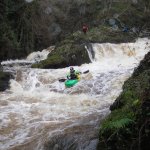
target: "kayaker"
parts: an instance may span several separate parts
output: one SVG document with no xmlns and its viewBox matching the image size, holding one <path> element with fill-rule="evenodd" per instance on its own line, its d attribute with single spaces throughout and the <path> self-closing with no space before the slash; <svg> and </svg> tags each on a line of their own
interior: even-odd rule
<svg viewBox="0 0 150 150">
<path fill-rule="evenodd" d="M 80 71 L 75 71 L 73 67 L 70 67 L 70 73 L 71 74 L 67 75 L 67 79 L 78 79 L 79 77 L 78 78 L 79 72 Z"/>
</svg>

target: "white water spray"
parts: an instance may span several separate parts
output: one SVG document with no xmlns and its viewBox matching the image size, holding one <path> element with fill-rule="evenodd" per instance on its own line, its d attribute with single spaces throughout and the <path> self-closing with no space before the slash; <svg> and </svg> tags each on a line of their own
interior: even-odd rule
<svg viewBox="0 0 150 150">
<path fill-rule="evenodd" d="M 51 69 L 45 70 L 39 69 L 23 68 L 19 64 L 17 70 L 14 66 L 10 66 L 6 64 L 13 64 L 10 61 L 1 63 L 9 70 L 13 69 L 16 70 L 15 79 L 10 82 L 10 89 L 0 94 L 0 124 L 1 122 L 0 131 L 0 146 L 1 150 L 7 150 L 20 148 L 27 149 L 38 150 L 43 148 L 43 143 L 55 135 L 64 134 L 62 135 L 70 134 L 91 132 L 95 134 L 98 132 L 97 127 L 99 125 L 99 121 L 109 112 L 108 108 L 121 92 L 123 83 L 132 73 L 134 68 L 138 66 L 139 62 L 150 49 L 150 41 L 147 39 L 138 39 L 135 43 L 113 44 L 105 43 L 107 44 L 92 44 L 95 54 L 95 58 L 91 57 L 92 63 L 88 64 L 84 64 L 80 67 L 76 66 L 74 68 L 79 70 L 82 72 L 90 69 L 89 73 L 81 75 L 81 81 L 72 88 L 65 88 L 64 83 L 57 82 L 59 78 L 65 78 L 69 68 L 57 69 Z M 27 57 L 27 60 L 31 62 L 37 60 L 37 55 L 34 53 Z M 79 142 L 89 140 L 86 134 L 81 141 L 77 140 L 80 144 L 80 149 L 89 149 Z M 46 58 L 47 52 L 41 52 L 42 58 Z M 92 135 L 90 139 L 94 139 Z"/>
</svg>

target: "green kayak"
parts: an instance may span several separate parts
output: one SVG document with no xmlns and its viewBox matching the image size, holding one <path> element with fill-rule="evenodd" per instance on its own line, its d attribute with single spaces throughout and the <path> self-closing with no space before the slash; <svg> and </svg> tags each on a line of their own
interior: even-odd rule
<svg viewBox="0 0 150 150">
<path fill-rule="evenodd" d="M 77 79 L 73 79 L 75 80 L 66 80 L 65 83 L 66 88 L 67 87 L 71 87 L 75 85 L 77 83 L 78 83 L 79 80 Z"/>
</svg>

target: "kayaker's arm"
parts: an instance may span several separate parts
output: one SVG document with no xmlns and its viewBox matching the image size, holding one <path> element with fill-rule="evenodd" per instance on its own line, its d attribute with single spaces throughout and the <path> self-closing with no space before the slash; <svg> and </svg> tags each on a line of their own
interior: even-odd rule
<svg viewBox="0 0 150 150">
<path fill-rule="evenodd" d="M 67 75 L 67 79 L 70 79 L 70 77 L 71 76 Z"/>
<path fill-rule="evenodd" d="M 69 78 L 70 80 L 70 73 L 69 73 L 66 75 L 68 80 Z"/>
</svg>

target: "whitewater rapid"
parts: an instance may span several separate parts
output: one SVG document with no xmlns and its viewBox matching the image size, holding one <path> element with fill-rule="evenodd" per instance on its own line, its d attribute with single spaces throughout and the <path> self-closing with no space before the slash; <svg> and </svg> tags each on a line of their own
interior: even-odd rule
<svg viewBox="0 0 150 150">
<path fill-rule="evenodd" d="M 91 63 L 80 66 L 74 66 L 74 68 L 82 72 L 89 70 L 89 73 L 81 75 L 81 81 L 72 88 L 66 88 L 63 83 L 58 81 L 58 79 L 65 78 L 69 68 L 55 69 L 34 69 L 30 68 L 30 64 L 46 58 L 49 52 L 45 50 L 37 55 L 37 53 L 31 54 L 24 60 L 14 60 L 2 62 L 4 70 L 14 73 L 15 79 L 10 80 L 10 88 L 4 92 L 0 92 L 0 150 L 14 150 L 18 149 L 31 150 L 39 150 L 46 149 L 49 144 L 52 150 L 61 145 L 69 147 L 70 143 L 74 143 L 77 149 L 94 150 L 97 142 L 98 132 L 99 125 L 101 121 L 109 112 L 109 107 L 119 95 L 122 90 L 122 86 L 125 80 L 129 78 L 133 72 L 134 68 L 136 68 L 145 55 L 150 51 L 150 40 L 143 38 L 144 39 L 139 39 L 134 43 L 112 44 L 108 43 L 102 44 L 92 44 L 94 55 L 94 59 L 89 52 L 89 56 L 91 59 Z"/>
</svg>

